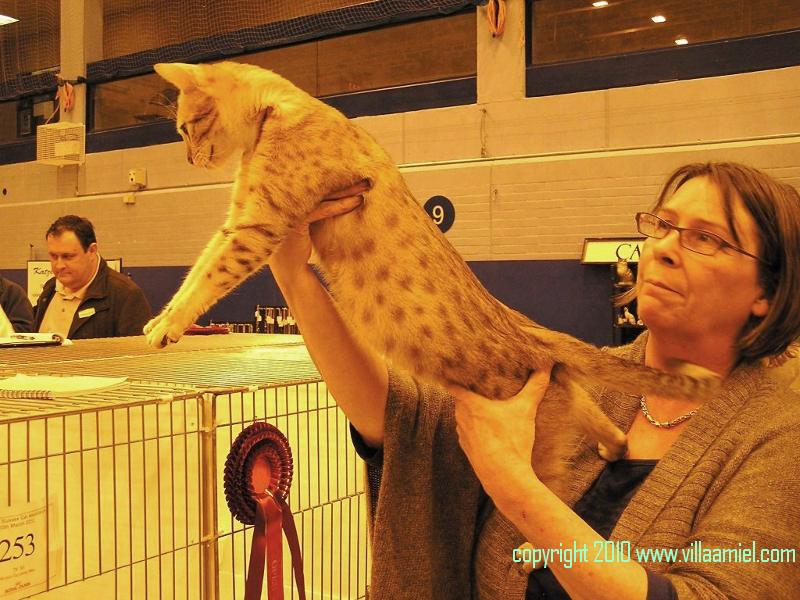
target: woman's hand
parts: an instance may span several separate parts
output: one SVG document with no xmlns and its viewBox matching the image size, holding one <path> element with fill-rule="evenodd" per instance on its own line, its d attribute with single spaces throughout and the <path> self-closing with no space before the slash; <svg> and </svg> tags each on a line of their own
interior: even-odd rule
<svg viewBox="0 0 800 600">
<path fill-rule="evenodd" d="M 320 220 L 345 214 L 359 207 L 364 202 L 363 193 L 371 188 L 370 182 L 365 180 L 348 188 L 338 191 L 323 199 L 321 203 L 311 212 L 304 223 L 294 230 L 283 240 L 269 260 L 270 267 L 276 277 L 286 279 L 306 266 L 311 255 L 312 249 L 309 232 L 309 224 Z"/>
<path fill-rule="evenodd" d="M 449 386 L 448 391 L 455 397 L 455 416 L 460 444 L 487 493 L 498 503 L 513 498 L 518 483 L 535 477 L 531 464 L 531 458 L 535 434 L 535 422 L 538 406 L 549 384 L 551 367 L 534 372 L 520 392 L 506 400 L 491 400 L 457 386 Z"/>
</svg>

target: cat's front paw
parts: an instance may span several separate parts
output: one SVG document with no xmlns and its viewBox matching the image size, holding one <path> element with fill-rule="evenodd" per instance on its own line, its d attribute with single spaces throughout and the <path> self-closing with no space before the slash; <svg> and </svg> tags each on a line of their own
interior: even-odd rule
<svg viewBox="0 0 800 600">
<path fill-rule="evenodd" d="M 158 315 L 154 317 L 144 326 L 143 331 L 145 335 L 149 334 L 160 322 L 166 318 L 173 312 L 173 308 L 171 304 L 167 304 Z"/>
<path fill-rule="evenodd" d="M 161 320 L 161 315 L 153 318 L 144 326 L 143 330 L 143 334 L 148 335 L 155 327 Z"/>
<path fill-rule="evenodd" d="M 166 313 L 162 313 L 147 323 L 144 329 L 146 340 L 149 345 L 155 348 L 163 348 L 170 343 L 176 343 L 183 335 L 186 330 L 191 324 L 185 324 L 171 315 Z"/>
</svg>

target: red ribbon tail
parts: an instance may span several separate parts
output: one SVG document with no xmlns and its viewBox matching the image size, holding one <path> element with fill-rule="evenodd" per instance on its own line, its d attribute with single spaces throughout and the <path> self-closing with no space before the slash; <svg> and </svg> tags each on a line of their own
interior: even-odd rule
<svg viewBox="0 0 800 600">
<path fill-rule="evenodd" d="M 266 502 L 267 526 L 267 584 L 269 600 L 284 600 L 282 559 L 283 552 L 282 527 L 282 514 L 281 509 L 272 495 L 268 495 Z"/>
<path fill-rule="evenodd" d="M 261 591 L 266 555 L 267 540 L 266 521 L 266 511 L 263 499 L 257 499 L 256 508 L 255 520 L 251 550 L 245 589 L 245 600 L 259 600 L 261 597 Z"/>
<path fill-rule="evenodd" d="M 303 564 L 302 556 L 297 532 L 292 512 L 287 503 L 281 502 L 281 507 L 283 514 L 283 528 L 286 535 L 292 558 L 292 566 L 299 596 L 299 600 L 305 600 L 305 590 Z"/>
<path fill-rule="evenodd" d="M 268 494 L 256 500 L 256 515 L 250 559 L 245 589 L 245 600 L 260 600 L 265 566 L 266 563 L 268 596 L 269 600 L 283 600 L 282 559 L 282 512 L 280 507 L 272 496 Z"/>
</svg>

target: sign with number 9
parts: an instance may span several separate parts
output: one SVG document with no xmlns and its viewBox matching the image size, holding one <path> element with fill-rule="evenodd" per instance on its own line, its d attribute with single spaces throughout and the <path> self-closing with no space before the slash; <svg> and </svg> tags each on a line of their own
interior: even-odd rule
<svg viewBox="0 0 800 600">
<path fill-rule="evenodd" d="M 424 206 L 424 209 L 443 233 L 447 232 L 453 225 L 455 218 L 455 210 L 451 201 L 445 196 L 437 195 L 428 199 Z"/>
</svg>

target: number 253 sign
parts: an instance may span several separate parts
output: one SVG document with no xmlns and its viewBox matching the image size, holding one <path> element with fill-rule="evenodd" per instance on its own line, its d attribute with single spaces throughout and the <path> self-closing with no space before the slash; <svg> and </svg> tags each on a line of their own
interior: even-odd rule
<svg viewBox="0 0 800 600">
<path fill-rule="evenodd" d="M 46 590 L 46 566 L 47 562 L 46 525 L 46 508 L 44 504 L 38 506 L 28 504 L 8 507 L 0 507 L 0 597 L 4 600 L 12 600 L 29 596 Z"/>
</svg>

